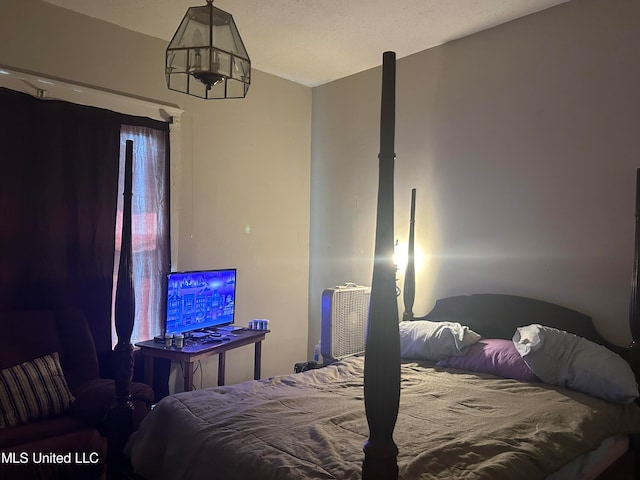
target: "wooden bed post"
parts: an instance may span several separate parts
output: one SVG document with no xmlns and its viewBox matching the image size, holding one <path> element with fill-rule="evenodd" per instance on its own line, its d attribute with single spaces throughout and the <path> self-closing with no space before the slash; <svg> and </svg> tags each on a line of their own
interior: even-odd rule
<svg viewBox="0 0 640 480">
<path fill-rule="evenodd" d="M 398 450 L 393 438 L 393 432 L 398 414 L 400 394 L 400 353 L 395 273 L 393 261 L 394 237 L 394 194 L 393 187 L 395 154 L 394 150 L 395 110 L 395 52 L 383 52 L 383 63 L 379 167 L 379 179 L 375 244 L 375 253 L 367 334 L 365 350 L 364 383 L 365 410 L 369 428 L 369 437 L 364 446 L 364 456 L 362 478 L 368 480 L 378 479 L 391 480 L 398 478 L 397 456 Z"/>
<path fill-rule="evenodd" d="M 640 289 L 639 281 L 640 259 L 640 167 L 636 172 L 636 186 L 635 217 L 635 233 L 634 258 L 629 316 L 629 323 L 632 336 L 632 341 L 629 351 L 629 362 L 637 378 L 640 378 L 640 299 L 638 290 Z"/>
<path fill-rule="evenodd" d="M 415 212 L 416 190 L 414 187 L 411 192 L 410 224 L 409 231 L 407 264 L 405 272 L 403 294 L 404 307 L 403 320 L 411 320 L 414 318 L 413 307 L 415 296 L 415 260 L 414 256 L 415 228 Z"/>
<path fill-rule="evenodd" d="M 133 144 L 132 140 L 126 140 L 126 146 L 122 238 L 116 294 L 115 309 L 115 326 L 118 340 L 113 352 L 114 364 L 115 395 L 114 404 L 109 412 L 108 423 L 108 454 L 110 466 L 118 471 L 124 463 L 123 448 L 133 428 L 133 405 L 131 401 L 131 385 L 133 374 L 133 347 L 130 341 L 134 325 L 135 303 L 133 283 L 132 260 L 132 181 L 133 159 Z"/>
</svg>

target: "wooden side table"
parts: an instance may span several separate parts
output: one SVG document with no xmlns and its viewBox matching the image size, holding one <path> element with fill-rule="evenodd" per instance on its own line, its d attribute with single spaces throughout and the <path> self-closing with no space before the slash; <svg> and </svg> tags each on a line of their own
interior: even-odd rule
<svg viewBox="0 0 640 480">
<path fill-rule="evenodd" d="M 182 362 L 184 366 L 184 391 L 191 391 L 193 387 L 193 366 L 194 362 L 207 358 L 213 355 L 218 355 L 218 386 L 224 385 L 225 377 L 225 352 L 247 345 L 254 344 L 254 379 L 260 379 L 261 373 L 261 344 L 269 330 L 251 330 L 245 329 L 223 334 L 220 341 L 213 343 L 206 343 L 202 340 L 186 340 L 183 348 L 167 347 L 162 343 L 151 340 L 137 343 L 144 360 L 144 381 L 149 385 L 153 385 L 153 358 L 164 358 L 174 362 Z"/>
</svg>

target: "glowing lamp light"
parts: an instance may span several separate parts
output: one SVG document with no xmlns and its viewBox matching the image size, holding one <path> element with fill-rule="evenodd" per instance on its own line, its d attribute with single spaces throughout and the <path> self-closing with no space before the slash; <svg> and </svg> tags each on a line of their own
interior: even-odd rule
<svg viewBox="0 0 640 480">
<path fill-rule="evenodd" d="M 408 246 L 405 244 L 400 244 L 397 240 L 394 247 L 393 262 L 396 266 L 398 272 L 405 272 L 408 262 Z M 416 244 L 414 247 L 414 259 L 415 271 L 416 273 L 420 272 L 425 260 L 424 254 Z"/>
</svg>

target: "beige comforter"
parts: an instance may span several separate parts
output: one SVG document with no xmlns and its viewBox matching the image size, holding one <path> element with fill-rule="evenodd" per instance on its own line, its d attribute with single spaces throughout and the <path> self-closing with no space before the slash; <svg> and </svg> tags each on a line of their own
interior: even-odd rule
<svg viewBox="0 0 640 480">
<path fill-rule="evenodd" d="M 211 479 L 238 480 L 331 479 L 360 479 L 363 445 L 369 435 L 364 412 L 362 379 L 364 359 L 352 358 L 332 366 L 303 373 L 173 395 L 163 399 L 145 419 L 140 429 L 131 437 L 126 450 L 136 472 L 148 480 Z M 439 368 L 429 364 L 407 363 L 402 366 L 402 385 L 400 411 L 394 437 L 399 449 L 400 479 L 543 479 L 577 456 L 593 449 L 606 437 L 616 433 L 640 432 L 640 408 L 635 404 L 618 406 L 578 393 L 552 387 Z"/>
</svg>

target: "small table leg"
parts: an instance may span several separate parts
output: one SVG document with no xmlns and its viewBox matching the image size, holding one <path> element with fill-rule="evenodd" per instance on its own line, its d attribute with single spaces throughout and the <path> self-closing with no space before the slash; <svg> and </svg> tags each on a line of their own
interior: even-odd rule
<svg viewBox="0 0 640 480">
<path fill-rule="evenodd" d="M 185 362 L 184 367 L 184 391 L 189 391 L 193 390 L 193 362 Z"/>
<path fill-rule="evenodd" d="M 261 341 L 259 341 L 255 343 L 254 363 L 254 378 L 255 380 L 259 380 L 261 376 Z"/>
<path fill-rule="evenodd" d="M 219 359 L 218 366 L 218 386 L 223 386 L 225 382 L 225 352 L 222 352 L 218 354 Z"/>
</svg>

